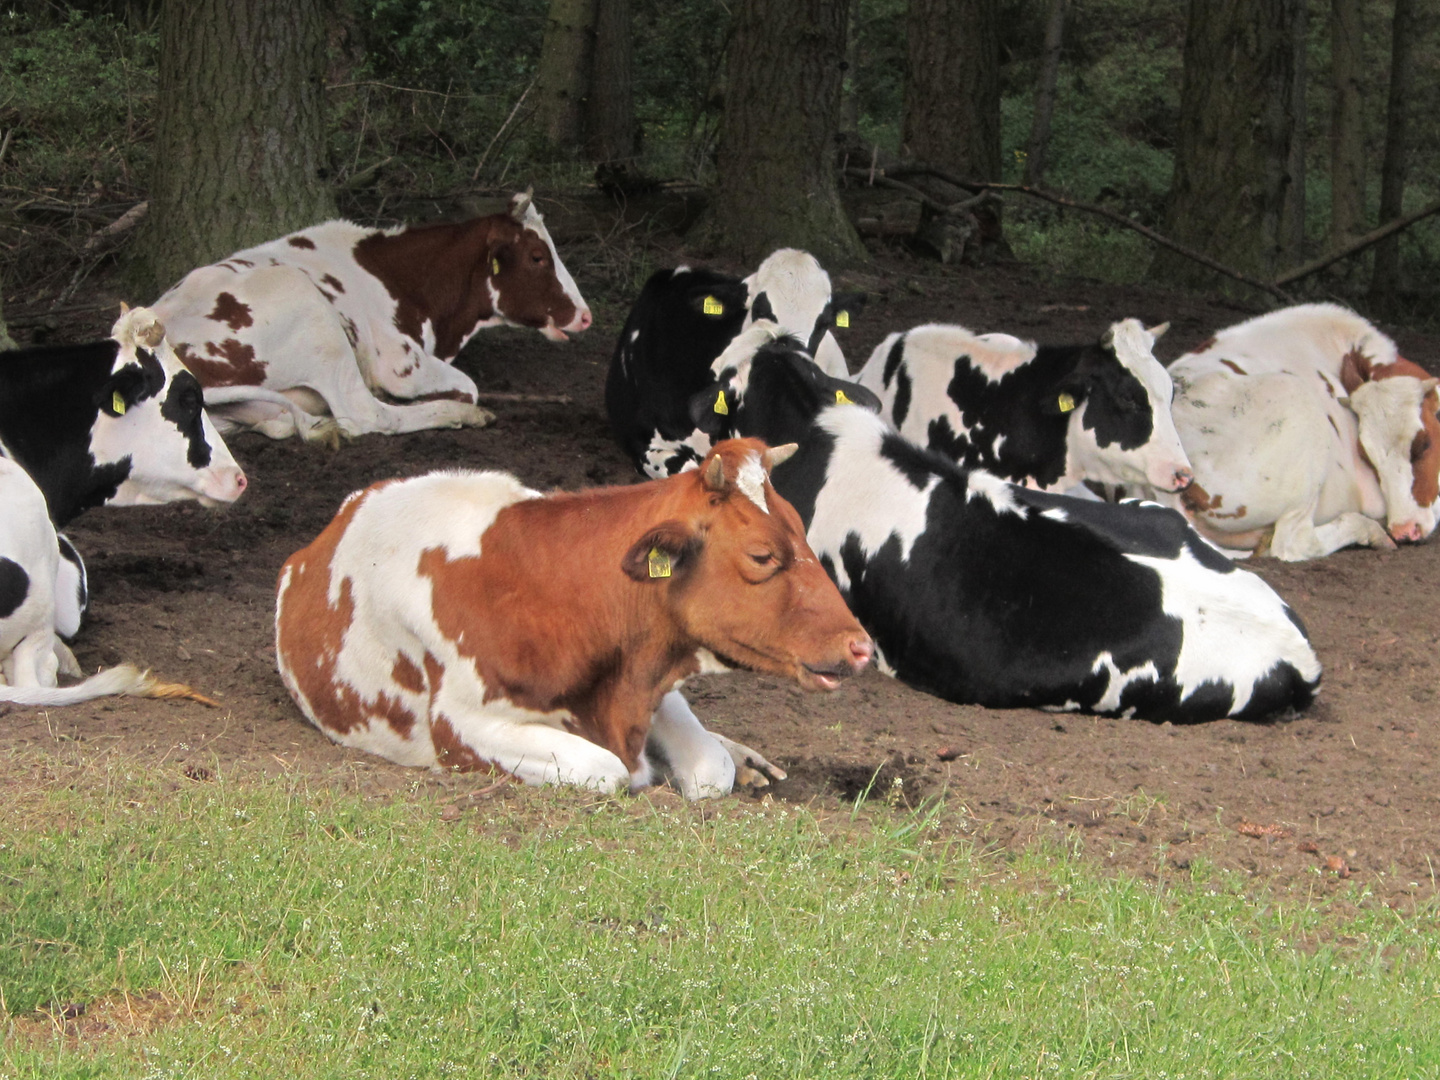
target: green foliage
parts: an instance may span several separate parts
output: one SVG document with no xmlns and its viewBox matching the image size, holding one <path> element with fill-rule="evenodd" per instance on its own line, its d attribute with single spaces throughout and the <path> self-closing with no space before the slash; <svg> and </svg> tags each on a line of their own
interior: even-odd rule
<svg viewBox="0 0 1440 1080">
<path fill-rule="evenodd" d="M 274 779 L 235 789 L 223 781 L 171 791 L 113 769 L 107 776 L 26 801 L 7 794 L 0 871 L 8 885 L 0 909 L 0 976 L 13 1033 L 0 1050 L 0 1075 L 27 1077 L 130 1076 L 347 1076 L 881 1076 L 1290 1076 L 1421 1075 L 1440 1058 L 1429 1002 L 1440 987 L 1440 944 L 1432 920 L 1277 901 L 1182 878 L 1154 885 L 1100 878 L 1065 851 L 1039 849 L 1011 863 L 979 857 L 955 834 L 963 816 L 939 803 L 913 813 L 874 806 L 829 820 L 804 809 L 723 802 L 702 810 L 559 791 L 519 791 L 454 814 L 422 792 L 385 804 Z M 91 1039 L 60 1040 L 32 1009 L 77 1003 L 114 1028 Z M 160 1020 L 127 1034 L 126 1016 L 145 1002 L 164 1004 Z"/>
</svg>

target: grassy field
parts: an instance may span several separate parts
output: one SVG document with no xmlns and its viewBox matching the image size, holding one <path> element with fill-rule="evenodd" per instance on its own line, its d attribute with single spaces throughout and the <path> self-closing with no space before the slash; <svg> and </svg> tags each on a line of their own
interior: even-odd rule
<svg viewBox="0 0 1440 1080">
<path fill-rule="evenodd" d="M 602 799 L 573 792 L 498 789 L 461 796 L 424 785 L 378 800 L 291 778 L 162 782 L 120 763 L 93 767 L 76 780 L 40 761 L 51 782 L 7 784 L 0 796 L 0 1077 L 735 1077 L 1422 1077 L 1440 1075 L 1440 935 L 1433 907 L 1402 917 L 1381 906 L 1296 904 L 1217 885 L 1203 866 L 1157 884 L 1099 877 L 1063 850 L 1036 851 L 1017 859 L 979 852 L 950 835 L 954 814 L 942 801 L 912 812 L 875 799 L 856 812 L 727 801 L 694 808 L 670 797 Z"/>
</svg>

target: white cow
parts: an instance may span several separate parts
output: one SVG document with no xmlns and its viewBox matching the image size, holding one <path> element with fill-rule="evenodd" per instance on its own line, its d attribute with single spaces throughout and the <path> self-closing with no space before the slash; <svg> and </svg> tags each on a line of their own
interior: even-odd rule
<svg viewBox="0 0 1440 1080">
<path fill-rule="evenodd" d="M 1393 548 L 1393 540 L 1417 542 L 1435 531 L 1440 487 L 1440 424 L 1437 420 L 1437 380 L 1398 354 L 1395 343 L 1360 316 L 1334 304 L 1308 304 L 1272 312 L 1224 330 L 1169 367 L 1176 384 L 1174 419 L 1195 469 L 1196 484 L 1170 502 L 1184 507 L 1203 534 L 1226 549 L 1267 552 L 1288 562 L 1318 557 L 1352 544 Z"/>
</svg>

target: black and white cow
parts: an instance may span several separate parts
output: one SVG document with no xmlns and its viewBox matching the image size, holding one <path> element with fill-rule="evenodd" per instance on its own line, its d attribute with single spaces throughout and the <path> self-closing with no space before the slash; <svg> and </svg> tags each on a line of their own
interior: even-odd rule
<svg viewBox="0 0 1440 1080">
<path fill-rule="evenodd" d="M 858 380 L 882 399 L 884 414 L 902 435 L 965 466 L 984 468 L 1010 481 L 1057 492 L 1068 491 L 1087 479 L 1107 484 L 1144 484 L 1166 491 L 1178 491 L 1191 483 L 1192 471 L 1171 417 L 1172 382 L 1151 349 L 1167 325 L 1147 329 L 1136 319 L 1114 323 L 1097 343 L 1082 345 L 1039 345 L 1004 334 L 977 334 L 957 325 L 929 324 L 889 336 L 873 351 Z"/>
<path fill-rule="evenodd" d="M 35 347 L 0 353 L 0 454 L 23 466 L 45 495 L 51 518 L 59 526 L 94 506 L 152 504 L 194 498 L 209 506 L 232 502 L 246 489 L 246 479 L 204 411 L 201 387 L 175 356 L 157 319 L 145 308 L 124 311 L 108 340 L 88 344 Z"/>
<path fill-rule="evenodd" d="M 978 469 L 966 469 L 903 438 L 869 409 L 837 405 L 831 388 L 819 379 L 797 376 L 793 343 L 759 344 L 752 357 L 735 362 L 728 378 L 696 393 L 691 407 L 714 438 L 742 432 L 774 443 L 799 442 L 799 452 L 772 473 L 772 483 L 804 519 L 810 544 L 878 646 L 877 664 L 911 685 L 955 702 L 997 707 L 1040 707 L 1188 722 L 1225 717 L 1252 719 L 1310 703 L 1319 687 L 1320 665 L 1297 616 L 1259 577 L 1241 570 L 1201 539 L 1178 512 L 1148 503 L 1109 504 L 1026 489 Z M 703 411 L 723 396 L 725 413 Z"/>
<path fill-rule="evenodd" d="M 710 442 L 697 434 L 688 412 L 689 397 L 713 381 L 712 363 L 740 332 L 755 322 L 771 321 L 803 343 L 820 367 L 833 377 L 848 378 L 848 369 L 832 330 L 849 326 L 850 316 L 864 302 L 864 294 L 832 294 L 828 275 L 808 252 L 782 248 L 772 254 L 745 280 L 709 269 L 681 267 L 652 274 L 630 312 L 616 347 L 606 384 L 606 407 L 614 435 L 641 473 L 653 477 L 666 476 L 698 463 L 709 450 Z"/>
<path fill-rule="evenodd" d="M 80 669 L 61 637 L 71 635 L 78 629 L 86 601 L 83 567 L 69 545 L 51 523 L 44 495 L 21 465 L 0 456 L 0 702 L 28 705 L 53 706 L 79 703 L 110 694 L 169 696 L 174 689 L 125 664 L 103 671 L 72 687 L 57 688 L 57 674 L 80 675 Z"/>
</svg>

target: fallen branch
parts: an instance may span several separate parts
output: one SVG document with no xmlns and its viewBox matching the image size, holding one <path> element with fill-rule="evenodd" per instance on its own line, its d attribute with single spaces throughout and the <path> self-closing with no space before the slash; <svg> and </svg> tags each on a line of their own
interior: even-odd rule
<svg viewBox="0 0 1440 1080">
<path fill-rule="evenodd" d="M 986 202 L 1000 201 L 998 196 L 988 191 L 983 191 L 971 198 L 952 204 L 946 204 L 932 198 L 920 189 L 892 178 L 882 173 L 863 168 L 848 167 L 843 170 L 846 175 L 866 180 L 867 184 L 901 192 L 919 201 L 921 205 L 938 214 L 947 215 L 957 214 L 973 209 Z"/>
<path fill-rule="evenodd" d="M 1360 252 L 1388 237 L 1426 218 L 1440 212 L 1440 200 L 1406 217 L 1394 219 L 1334 251 L 1295 268 L 1276 278 L 1275 285 L 1285 285 L 1310 275 L 1336 262 Z"/>
<path fill-rule="evenodd" d="M 471 184 L 476 182 L 489 157 L 490 152 L 495 146 L 497 142 L 510 126 L 535 84 L 537 80 L 533 78 L 517 100 L 510 113 L 487 145 L 480 157 L 471 178 Z"/>
<path fill-rule="evenodd" d="M 476 394 L 477 402 L 486 403 L 508 403 L 569 405 L 574 403 L 570 395 L 554 394 L 535 394 L 481 391 Z"/>
<path fill-rule="evenodd" d="M 148 199 L 132 207 L 117 219 L 95 233 L 84 244 L 81 255 L 82 260 L 65 287 L 56 297 L 49 308 L 52 313 L 72 297 L 84 279 L 98 264 L 104 252 L 117 238 L 135 227 L 148 213 Z M 100 255 L 94 255 L 98 250 Z"/>
</svg>

